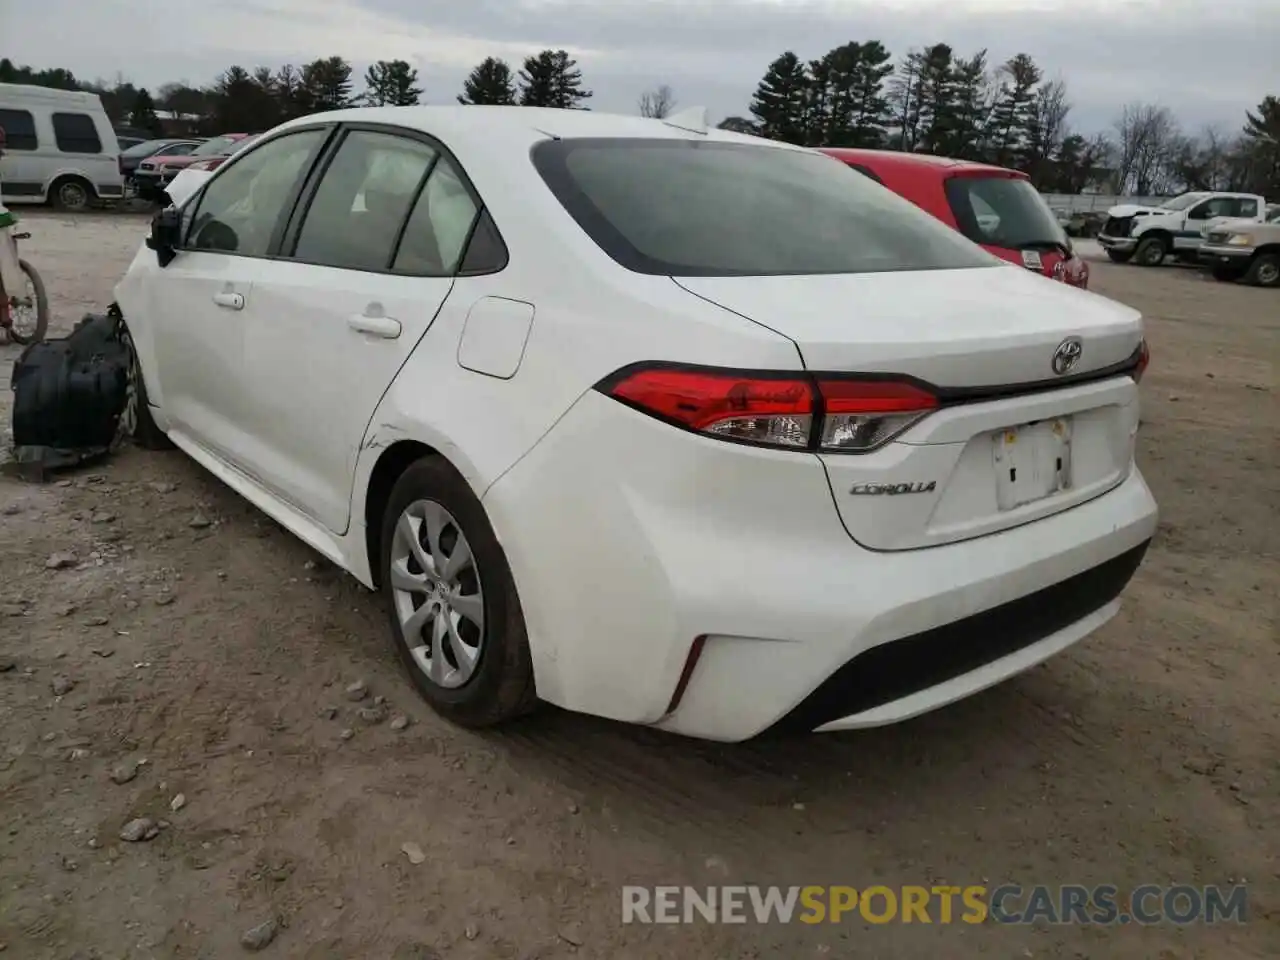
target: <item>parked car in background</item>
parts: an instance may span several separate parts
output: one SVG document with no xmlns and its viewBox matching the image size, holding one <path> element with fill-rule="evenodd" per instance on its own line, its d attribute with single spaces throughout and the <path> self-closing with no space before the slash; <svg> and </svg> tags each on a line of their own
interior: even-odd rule
<svg viewBox="0 0 1280 960">
<path fill-rule="evenodd" d="M 119 149 L 114 132 L 97 94 L 60 90 L 37 86 L 0 83 L 0 127 L 5 128 L 7 144 L 5 154 L 0 160 L 0 186 L 5 204 L 48 203 L 67 211 L 85 210 L 97 199 L 117 199 L 124 195 L 123 180 L 118 168 Z"/>
<path fill-rule="evenodd" d="M 1199 259 L 1209 266 L 1215 279 L 1226 281 L 1243 279 L 1247 283 L 1264 287 L 1280 287 L 1280 207 L 1276 207 L 1266 223 L 1251 223 L 1239 220 L 1231 220 L 1216 226 L 1206 236 L 1204 244 L 1199 249 Z"/>
<path fill-rule="evenodd" d="M 1087 263 L 1077 255 L 1059 220 L 1024 173 L 1002 167 L 928 155 L 888 151 L 827 147 L 820 150 L 898 193 L 1002 259 L 1074 286 L 1087 288 L 1090 273 Z"/>
<path fill-rule="evenodd" d="M 1267 205 L 1264 197 L 1247 193 L 1197 191 L 1183 194 L 1155 207 L 1132 204 L 1117 205 L 1108 210 L 1108 219 L 1096 239 L 1112 261 L 1123 264 L 1131 260 L 1142 266 L 1159 266 L 1167 257 L 1186 262 L 1194 262 L 1204 238 L 1203 229 L 1207 221 L 1221 217 L 1257 222 L 1263 222 Z"/>
<path fill-rule="evenodd" d="M 197 138 L 165 138 L 148 140 L 137 144 L 121 152 L 119 160 L 120 173 L 129 179 L 143 160 L 161 155 L 178 156 L 189 154 L 205 141 Z"/>
<path fill-rule="evenodd" d="M 210 138 L 188 153 L 169 155 L 163 152 L 141 161 L 134 172 L 134 184 L 139 196 L 148 200 L 162 200 L 164 189 L 177 173 L 191 164 L 207 159 L 223 159 L 235 151 L 250 135 L 243 133 L 233 133 Z"/>
<path fill-rule="evenodd" d="M 1201 229 L 1202 236 L 1207 238 L 1210 233 L 1220 231 L 1232 224 L 1259 222 L 1257 218 L 1247 217 L 1223 216 L 1208 220 Z M 1280 203 L 1269 203 L 1265 208 L 1260 222 L 1269 223 L 1280 221 Z"/>
<path fill-rule="evenodd" d="M 116 141 L 121 153 L 141 143 L 145 142 L 144 138 L 116 135 Z"/>
<path fill-rule="evenodd" d="M 1148 361 L 1141 315 L 1125 305 L 1014 269 L 908 201 L 809 150 L 707 127 L 704 110 L 658 120 L 588 111 L 473 106 L 360 108 L 297 118 L 226 161 L 177 207 L 163 209 L 115 292 L 136 351 L 135 402 L 128 415 L 142 444 L 175 445 L 366 586 L 381 590 L 389 634 L 413 682 L 436 710 L 460 724 L 487 726 L 529 711 L 537 701 L 695 736 L 738 741 L 763 732 L 849 729 L 896 722 L 975 693 L 1063 651 L 1111 620 L 1157 526 L 1157 507 L 1134 460 L 1141 377 Z M 997 212 L 1001 229 L 1030 205 Z"/>
</svg>

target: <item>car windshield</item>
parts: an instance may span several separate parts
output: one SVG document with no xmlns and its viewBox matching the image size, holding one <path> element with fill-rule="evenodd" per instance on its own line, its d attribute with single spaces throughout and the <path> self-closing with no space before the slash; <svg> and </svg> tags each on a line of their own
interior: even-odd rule
<svg viewBox="0 0 1280 960">
<path fill-rule="evenodd" d="M 1189 193 L 1178 196 L 1160 205 L 1158 209 L 1174 211 L 1179 211 L 1187 208 L 1209 195 L 1200 191 L 1194 193 Z"/>
<path fill-rule="evenodd" d="M 1070 246 L 1062 226 L 1043 198 L 1025 178 L 1005 176 L 952 176 L 945 181 L 946 196 L 961 233 L 976 243 L 1014 250 L 1053 249 L 1069 250 Z"/>
<path fill-rule="evenodd" d="M 778 276 L 969 268 L 995 265 L 997 261 L 909 202 L 829 156 L 777 147 L 674 139 L 588 138 L 545 141 L 533 149 L 533 162 L 554 195 L 591 239 L 619 264 L 635 272 L 676 276 Z"/>
<path fill-rule="evenodd" d="M 219 156 L 229 153 L 238 142 L 238 138 L 223 136 L 211 139 L 192 151 L 192 156 Z"/>
<path fill-rule="evenodd" d="M 169 141 L 159 140 L 151 140 L 136 144 L 120 152 L 120 157 L 145 157 L 153 155 L 169 145 Z"/>
</svg>

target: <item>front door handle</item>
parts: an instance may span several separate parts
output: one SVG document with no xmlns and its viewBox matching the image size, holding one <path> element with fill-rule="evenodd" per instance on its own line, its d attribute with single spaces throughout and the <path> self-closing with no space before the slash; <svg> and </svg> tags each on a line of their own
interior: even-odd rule
<svg viewBox="0 0 1280 960">
<path fill-rule="evenodd" d="M 243 295 L 239 293 L 229 292 L 224 291 L 213 295 L 213 302 L 220 307 L 238 311 L 243 309 L 245 304 L 245 300 Z"/>
<path fill-rule="evenodd" d="M 394 339 L 400 336 L 402 329 L 401 323 L 393 318 L 384 316 L 369 316 L 362 314 L 348 317 L 348 326 L 356 332 L 384 339 Z"/>
</svg>

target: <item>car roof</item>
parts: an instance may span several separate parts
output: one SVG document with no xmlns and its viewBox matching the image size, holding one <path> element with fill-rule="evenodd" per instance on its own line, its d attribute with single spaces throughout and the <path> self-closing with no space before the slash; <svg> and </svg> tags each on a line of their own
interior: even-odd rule
<svg viewBox="0 0 1280 960">
<path fill-rule="evenodd" d="M 318 122 L 354 122 L 397 125 L 429 134 L 452 146 L 456 143 L 474 143 L 485 138 L 531 142 L 544 139 L 627 138 L 695 139 L 703 141 L 745 143 L 794 150 L 806 148 L 709 127 L 705 134 L 685 130 L 656 119 L 594 111 L 531 107 L 484 105 L 353 108 L 310 115 L 287 122 L 278 129 Z"/>
<path fill-rule="evenodd" d="M 1022 175 L 1018 171 L 986 163 L 927 154 L 859 148 L 819 147 L 820 151 L 843 161 L 852 162 L 899 170 L 929 168 L 957 173 L 976 173 L 987 172 L 1005 175 L 1013 174 Z"/>
</svg>

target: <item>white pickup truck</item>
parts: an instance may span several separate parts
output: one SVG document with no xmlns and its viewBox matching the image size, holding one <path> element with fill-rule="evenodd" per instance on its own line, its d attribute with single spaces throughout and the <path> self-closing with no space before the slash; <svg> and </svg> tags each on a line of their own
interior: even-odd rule
<svg viewBox="0 0 1280 960">
<path fill-rule="evenodd" d="M 1159 206 L 1119 205 L 1108 210 L 1108 218 L 1097 238 L 1111 260 L 1120 264 L 1132 260 L 1143 266 L 1158 266 L 1168 257 L 1194 262 L 1204 239 L 1204 228 L 1210 220 L 1226 217 L 1247 222 L 1265 222 L 1267 206 L 1266 199 L 1259 195 L 1229 192 L 1191 192 L 1175 197 Z"/>
</svg>

